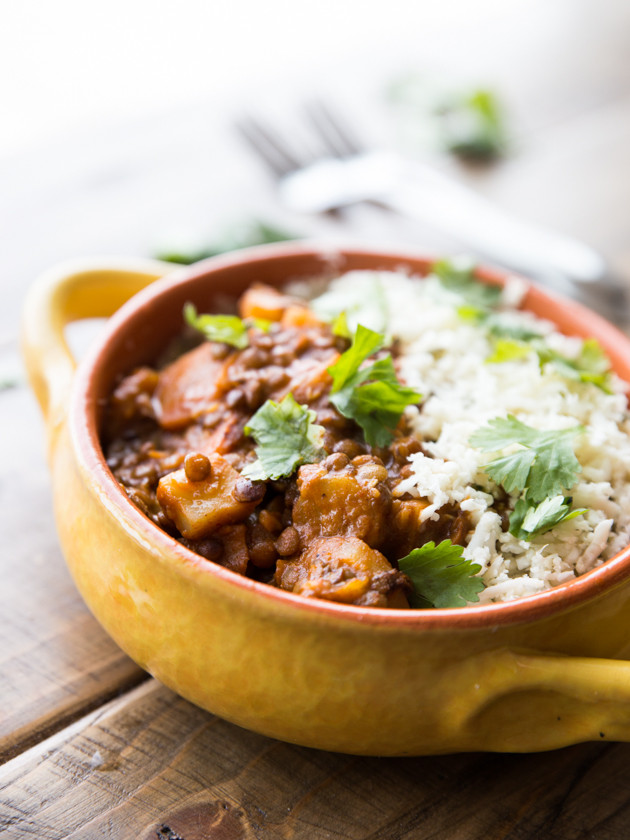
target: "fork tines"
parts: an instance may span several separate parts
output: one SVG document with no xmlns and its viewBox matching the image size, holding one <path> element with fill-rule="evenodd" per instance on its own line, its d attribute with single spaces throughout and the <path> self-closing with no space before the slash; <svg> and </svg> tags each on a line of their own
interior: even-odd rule
<svg viewBox="0 0 630 840">
<path fill-rule="evenodd" d="M 276 177 L 280 178 L 300 168 L 301 164 L 276 133 L 258 119 L 251 116 L 247 116 L 237 121 L 236 126 L 243 137 L 266 164 Z"/>
<path fill-rule="evenodd" d="M 315 148 L 310 148 L 308 133 L 300 140 L 299 126 L 293 126 L 292 136 L 298 140 L 298 147 L 303 146 L 301 153 L 297 153 L 282 135 L 282 129 L 271 128 L 267 122 L 251 115 L 247 115 L 236 122 L 236 127 L 241 135 L 269 169 L 276 179 L 280 179 L 322 158 L 345 158 L 360 154 L 363 150 L 343 121 L 321 100 L 313 99 L 304 106 L 304 113 L 315 137 Z"/>
<path fill-rule="evenodd" d="M 328 155 L 341 158 L 360 154 L 362 150 L 361 146 L 352 135 L 348 127 L 341 122 L 339 117 L 321 100 L 316 99 L 306 104 L 306 112 L 311 124 L 321 139 Z"/>
</svg>

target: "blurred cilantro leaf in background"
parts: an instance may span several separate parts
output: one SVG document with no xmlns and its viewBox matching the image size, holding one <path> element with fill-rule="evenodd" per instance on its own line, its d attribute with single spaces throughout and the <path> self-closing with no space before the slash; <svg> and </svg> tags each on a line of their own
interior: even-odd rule
<svg viewBox="0 0 630 840">
<path fill-rule="evenodd" d="M 486 162 L 494 160 L 504 155 L 507 147 L 504 111 L 496 95 L 488 89 L 477 89 L 470 92 L 449 96 L 436 108 L 442 144 L 446 150 L 467 161 Z"/>
<path fill-rule="evenodd" d="M 222 234 L 215 240 L 210 242 L 206 245 L 189 248 L 179 248 L 159 250 L 155 257 L 165 261 L 184 265 L 188 265 L 210 257 L 231 251 L 258 245 L 294 240 L 299 236 L 295 233 L 289 232 L 264 221 L 256 219 L 242 224 Z"/>
<path fill-rule="evenodd" d="M 387 100 L 398 109 L 406 125 L 402 127 L 408 132 L 426 140 L 430 135 L 433 144 L 466 162 L 485 163 L 494 161 L 505 155 L 509 147 L 506 111 L 496 92 L 488 87 L 467 87 L 459 89 L 447 89 L 430 78 L 425 78 L 419 73 L 411 72 L 391 81 L 385 94 Z"/>
</svg>

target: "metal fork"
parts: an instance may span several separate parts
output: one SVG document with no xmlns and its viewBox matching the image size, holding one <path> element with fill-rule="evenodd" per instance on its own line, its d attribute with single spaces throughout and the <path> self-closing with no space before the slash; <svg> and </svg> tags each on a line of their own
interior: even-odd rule
<svg viewBox="0 0 630 840">
<path fill-rule="evenodd" d="M 583 242 L 512 217 L 464 185 L 434 168 L 404 158 L 392 152 L 365 149 L 339 117 L 322 101 L 313 101 L 306 106 L 305 114 L 312 133 L 310 147 L 297 152 L 278 131 L 258 118 L 249 116 L 237 122 L 237 128 L 277 181 L 281 202 L 290 209 L 302 213 L 332 212 L 356 203 L 368 201 L 439 230 L 482 257 L 519 271 L 587 304 L 619 323 L 626 323 L 627 309 L 626 289 L 609 271 L 602 256 Z"/>
<path fill-rule="evenodd" d="M 319 140 L 320 148 L 319 152 L 302 153 L 298 156 L 278 131 L 259 119 L 249 115 L 237 121 L 236 125 L 241 134 L 277 179 L 281 179 L 314 163 L 321 159 L 347 159 L 364 153 L 365 149 L 324 103 L 318 100 L 313 100 L 305 105 L 305 115 Z"/>
</svg>

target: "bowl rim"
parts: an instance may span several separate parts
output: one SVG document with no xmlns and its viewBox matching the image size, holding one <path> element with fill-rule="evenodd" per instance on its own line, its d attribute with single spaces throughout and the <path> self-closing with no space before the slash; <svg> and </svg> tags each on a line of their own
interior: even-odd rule
<svg viewBox="0 0 630 840">
<path fill-rule="evenodd" d="M 491 628 L 525 623 L 559 614 L 602 596 L 630 579 L 630 545 L 599 566 L 572 580 L 543 591 L 505 602 L 450 608 L 395 610 L 386 608 L 364 607 L 297 595 L 243 576 L 199 556 L 170 536 L 135 507 L 108 467 L 99 440 L 94 382 L 102 359 L 112 339 L 123 330 L 131 317 L 156 298 L 181 285 L 196 283 L 219 271 L 270 261 L 299 258 L 329 261 L 357 258 L 393 260 L 417 276 L 419 264 L 427 266 L 439 258 L 409 249 L 378 249 L 297 241 L 288 243 L 257 246 L 213 257 L 186 267 L 180 267 L 136 294 L 113 315 L 78 367 L 74 378 L 68 419 L 72 441 L 78 463 L 84 474 L 92 479 L 98 499 L 141 543 L 176 563 L 182 573 L 194 572 L 196 581 L 218 579 L 236 594 L 254 593 L 264 599 L 269 607 L 297 609 L 305 615 L 369 626 L 388 627 L 401 631 L 416 630 L 446 631 L 470 628 Z M 481 265 L 475 271 L 477 276 L 486 282 L 502 284 L 510 277 L 518 277 L 525 285 L 528 297 L 555 310 L 548 319 L 557 324 L 556 315 L 561 312 L 563 325 L 581 334 L 592 333 L 606 348 L 616 369 L 624 360 L 630 372 L 630 338 L 600 316 L 580 304 L 543 289 L 515 272 Z"/>
</svg>

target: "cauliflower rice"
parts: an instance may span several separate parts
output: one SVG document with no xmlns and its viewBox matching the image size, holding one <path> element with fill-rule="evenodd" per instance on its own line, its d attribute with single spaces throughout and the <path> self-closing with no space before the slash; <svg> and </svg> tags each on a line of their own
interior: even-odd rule
<svg viewBox="0 0 630 840">
<path fill-rule="evenodd" d="M 541 364 L 536 353 L 498 363 L 488 362 L 493 353 L 493 339 L 484 325 L 462 316 L 462 298 L 433 276 L 420 281 L 401 273 L 355 271 L 334 280 L 323 295 L 311 301 L 316 310 L 331 313 L 345 312 L 350 320 L 387 333 L 397 342 L 399 376 L 423 395 L 422 406 L 405 409 L 409 426 L 423 443 L 423 451 L 409 456 L 413 474 L 401 481 L 393 492 L 430 500 L 423 518 L 437 518 L 437 512 L 444 504 L 455 503 L 468 512 L 473 529 L 463 557 L 479 565 L 485 586 L 478 603 L 509 601 L 565 583 L 605 562 L 630 542 L 630 422 L 625 382 L 610 374 L 608 393 L 591 383 L 567 378 L 552 364 Z M 485 464 L 515 448 L 486 453 L 470 444 L 471 435 L 493 419 L 510 414 L 537 430 L 559 430 L 580 424 L 586 430 L 573 439 L 574 452 L 581 466 L 575 485 L 569 489 L 573 507 L 588 511 L 528 540 L 518 539 L 506 530 L 495 501 L 504 493 L 484 471 Z M 540 333 L 549 347 L 566 358 L 576 359 L 583 346 L 582 340 L 560 334 L 551 323 L 517 308 L 526 288 L 517 278 L 509 281 L 503 291 L 498 310 L 506 323 Z M 509 498 L 512 507 L 518 493 Z"/>
</svg>

